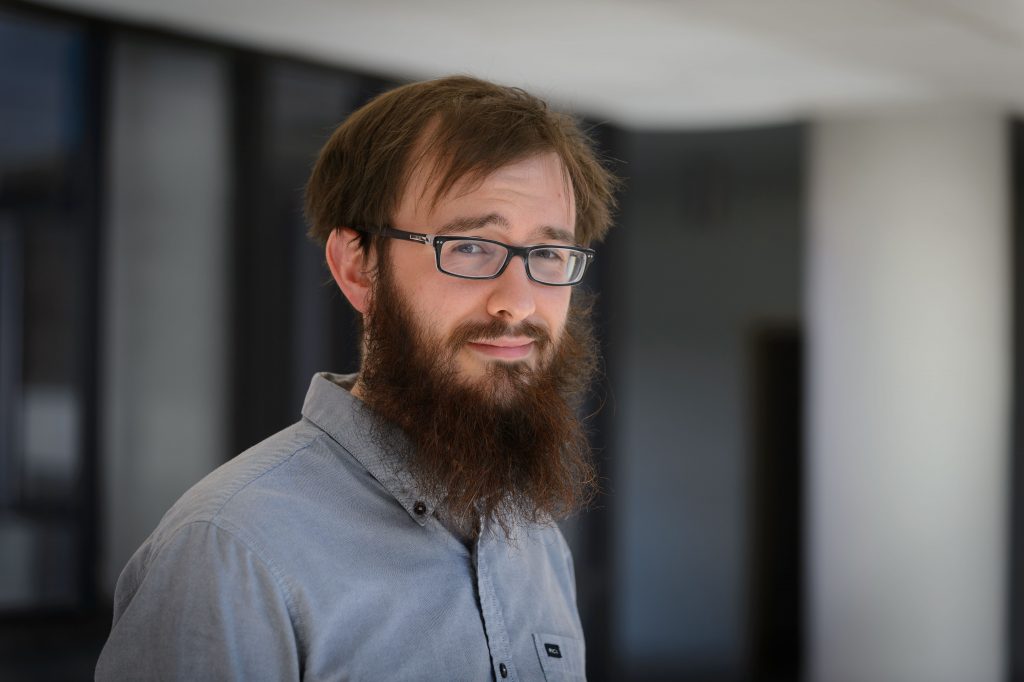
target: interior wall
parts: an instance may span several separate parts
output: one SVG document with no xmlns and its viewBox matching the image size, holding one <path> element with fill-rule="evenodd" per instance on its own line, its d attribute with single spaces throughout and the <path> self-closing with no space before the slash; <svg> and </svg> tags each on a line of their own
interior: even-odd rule
<svg viewBox="0 0 1024 682">
<path fill-rule="evenodd" d="M 733 679 L 743 675 L 747 654 L 749 538 L 751 383 L 750 338 L 765 326 L 799 327 L 801 294 L 802 128 L 782 127 L 729 132 L 631 134 L 624 148 L 628 188 L 619 231 L 619 281 L 610 283 L 610 362 L 616 414 L 614 475 L 617 637 L 623 668 L 632 678 Z"/>
</svg>

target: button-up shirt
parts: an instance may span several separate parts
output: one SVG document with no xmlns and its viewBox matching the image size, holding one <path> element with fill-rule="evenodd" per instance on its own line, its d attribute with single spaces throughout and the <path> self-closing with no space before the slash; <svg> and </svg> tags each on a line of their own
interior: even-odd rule
<svg viewBox="0 0 1024 682">
<path fill-rule="evenodd" d="M 123 570 L 116 587 L 113 628 L 97 665 L 98 680 L 584 680 L 584 642 L 576 605 L 572 558 L 556 525 L 515 527 L 510 538 L 489 526 L 469 545 L 456 537 L 434 513 L 435 501 L 421 493 L 401 465 L 408 445 L 399 435 L 393 448 L 381 448 L 370 409 L 346 390 L 353 378 L 320 373 L 314 377 L 299 421 L 220 467 L 185 494 L 171 509 Z"/>
</svg>

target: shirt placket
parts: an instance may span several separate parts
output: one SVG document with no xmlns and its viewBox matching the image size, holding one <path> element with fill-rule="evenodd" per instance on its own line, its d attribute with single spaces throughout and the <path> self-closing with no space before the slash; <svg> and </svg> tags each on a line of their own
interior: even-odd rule
<svg viewBox="0 0 1024 682">
<path fill-rule="evenodd" d="M 495 679 L 501 682 L 518 679 L 512 660 L 510 641 L 506 627 L 500 601 L 494 587 L 494 567 L 489 550 L 492 543 L 488 540 L 489 532 L 483 531 L 475 545 L 476 578 L 481 610 Z"/>
</svg>

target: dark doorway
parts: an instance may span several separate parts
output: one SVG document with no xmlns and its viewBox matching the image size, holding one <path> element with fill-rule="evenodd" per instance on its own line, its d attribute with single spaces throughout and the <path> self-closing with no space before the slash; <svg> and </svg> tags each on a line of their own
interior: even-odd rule
<svg viewBox="0 0 1024 682">
<path fill-rule="evenodd" d="M 751 534 L 749 644 L 749 679 L 767 682 L 789 682 L 800 679 L 802 652 L 802 524 L 803 502 L 802 411 L 802 341 L 796 324 L 758 326 L 751 337 L 752 398 L 752 439 L 750 525 Z"/>
</svg>

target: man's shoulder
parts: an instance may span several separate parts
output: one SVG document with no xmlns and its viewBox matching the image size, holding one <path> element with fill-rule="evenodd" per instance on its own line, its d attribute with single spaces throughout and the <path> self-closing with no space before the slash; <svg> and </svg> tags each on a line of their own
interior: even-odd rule
<svg viewBox="0 0 1024 682">
<path fill-rule="evenodd" d="M 167 512 L 146 544 L 159 545 L 167 541 L 185 526 L 198 523 L 212 524 L 237 536 L 243 536 L 266 524 L 268 519 L 284 510 L 291 512 L 288 517 L 276 519 L 276 524 L 287 522 L 290 517 L 299 514 L 304 500 L 308 500 L 311 480 L 342 487 L 353 478 L 354 469 L 352 459 L 319 429 L 305 421 L 300 421 L 258 443 L 222 465 L 191 487 Z"/>
<path fill-rule="evenodd" d="M 307 575 L 312 567 L 324 565 L 324 550 L 311 551 L 309 538 L 335 538 L 331 558 L 336 561 L 351 536 L 364 541 L 370 519 L 379 520 L 389 505 L 403 511 L 352 454 L 321 429 L 304 419 L 264 440 L 217 468 L 182 495 L 133 555 L 119 578 L 115 602 L 123 609 L 154 569 L 171 576 L 201 567 L 210 571 L 210 562 L 224 562 L 218 568 L 229 574 L 240 566 L 239 556 L 262 566 L 276 576 Z"/>
</svg>

